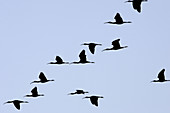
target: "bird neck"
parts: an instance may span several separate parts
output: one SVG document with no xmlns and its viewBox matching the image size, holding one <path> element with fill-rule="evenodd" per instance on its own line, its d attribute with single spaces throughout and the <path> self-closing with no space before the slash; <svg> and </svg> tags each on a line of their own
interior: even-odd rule
<svg viewBox="0 0 170 113">
<path fill-rule="evenodd" d="M 40 83 L 42 81 L 34 81 L 29 84 L 36 83 Z"/>
<path fill-rule="evenodd" d="M 46 80 L 49 81 L 55 81 L 53 79 L 51 80 Z"/>
</svg>

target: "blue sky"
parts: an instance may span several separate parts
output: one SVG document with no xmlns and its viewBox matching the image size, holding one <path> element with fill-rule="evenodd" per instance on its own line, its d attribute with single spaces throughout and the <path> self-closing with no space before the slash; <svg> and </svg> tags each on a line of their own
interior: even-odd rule
<svg viewBox="0 0 170 113">
<path fill-rule="evenodd" d="M 1 89 L 0 108 L 0 113 L 14 113 L 19 112 L 11 105 L 2 105 L 8 100 L 18 99 L 29 101 L 29 104 L 21 104 L 21 113 L 48 113 L 46 112 L 55 113 L 59 112 L 66 113 L 127 113 L 169 113 L 170 91 L 169 89 L 170 83 L 150 83 L 151 80 L 156 79 L 157 75 L 162 68 L 165 68 L 166 79 L 170 78 L 170 64 L 168 59 L 170 58 L 169 50 L 170 46 L 169 32 L 170 14 L 168 13 L 170 1 L 150 1 L 142 4 L 142 11 L 140 14 L 132 8 L 131 3 L 124 3 L 124 0 L 108 0 L 102 1 L 94 0 L 92 1 L 88 0 L 84 1 L 74 0 L 70 1 L 66 0 L 61 1 L 51 0 L 14 0 L 0 1 L 0 45 L 1 57 L 0 61 L 1 69 L 0 73 L 1 77 L 0 84 Z M 82 49 L 86 50 L 87 59 L 95 62 L 95 64 L 79 65 L 47 65 L 48 62 L 53 61 L 56 55 L 62 56 L 63 60 L 71 62 L 79 60 L 78 55 Z M 68 96 L 67 94 L 77 89 L 83 89 L 91 92 L 87 95 L 102 95 L 105 99 L 100 99 L 98 108 L 94 106 L 87 100 L 81 99 L 86 95 Z M 105 48 L 111 46 L 111 41 L 120 38 L 120 42 L 122 46 L 128 46 L 128 48 L 119 51 L 105 52 L 100 52 Z M 118 11 L 123 19 L 128 21 L 132 21 L 132 24 L 116 25 L 105 25 L 104 22 L 112 20 Z M 44 84 L 30 84 L 33 80 L 37 80 L 40 72 L 44 72 L 49 79 L 55 79 L 55 82 Z M 79 46 L 85 42 L 96 42 L 104 44 L 97 47 L 95 55 L 91 54 L 86 46 Z M 30 93 L 31 89 L 37 85 L 39 92 L 44 94 L 44 97 L 34 98 L 24 98 L 23 96 Z"/>
</svg>

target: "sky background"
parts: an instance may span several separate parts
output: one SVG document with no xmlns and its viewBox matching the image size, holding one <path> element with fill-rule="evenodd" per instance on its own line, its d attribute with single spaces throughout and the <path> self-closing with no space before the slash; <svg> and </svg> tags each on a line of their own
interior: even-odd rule
<svg viewBox="0 0 170 113">
<path fill-rule="evenodd" d="M 83 1 L 77 0 L 16 0 L 0 0 L 0 49 L 1 53 L 0 64 L 1 69 L 0 74 L 0 87 L 1 91 L 0 96 L 0 113 L 14 113 L 18 112 L 27 113 L 111 113 L 169 113 L 170 109 L 170 83 L 150 83 L 152 80 L 157 78 L 157 74 L 165 67 L 165 74 L 167 79 L 170 79 L 170 65 L 169 61 L 170 55 L 169 51 L 170 47 L 170 40 L 169 35 L 170 31 L 170 18 L 169 7 L 170 1 L 149 0 L 148 2 L 142 4 L 142 12 L 140 13 L 133 9 L 131 3 L 124 3 L 124 0 L 107 0 L 103 1 L 95 0 L 87 0 Z M 82 49 L 86 50 L 87 60 L 96 62 L 95 64 L 75 65 L 47 65 L 47 63 L 54 60 L 56 55 L 62 56 L 63 60 L 71 62 L 80 60 L 78 56 Z M 99 99 L 99 107 L 93 106 L 88 99 L 82 99 L 85 95 L 80 95 L 70 96 L 66 94 L 76 91 L 76 89 L 83 89 L 90 92 L 86 95 L 95 95 L 104 96 L 104 99 Z M 128 21 L 132 21 L 132 24 L 116 25 L 107 25 L 103 23 L 112 20 L 118 11 L 123 19 Z M 111 41 L 120 38 L 120 42 L 122 46 L 128 46 L 128 48 L 117 51 L 101 52 L 104 48 L 111 47 Z M 40 72 L 44 72 L 48 79 L 55 79 L 55 82 L 51 82 L 44 84 L 34 84 L 30 85 L 30 82 L 37 80 Z M 15 99 L 27 100 L 30 104 L 21 104 L 21 110 L 19 111 L 10 104 L 3 105 L 4 102 Z M 95 42 L 103 44 L 102 46 L 97 46 L 95 56 L 90 53 L 87 46 L 79 46 L 85 42 Z M 32 98 L 24 98 L 23 96 L 30 93 L 31 89 L 37 86 L 40 94 L 44 94 L 44 97 Z"/>
</svg>

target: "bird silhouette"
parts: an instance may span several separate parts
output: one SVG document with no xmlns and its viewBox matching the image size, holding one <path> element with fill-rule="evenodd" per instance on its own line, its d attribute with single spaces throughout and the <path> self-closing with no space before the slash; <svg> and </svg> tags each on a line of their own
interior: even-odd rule
<svg viewBox="0 0 170 113">
<path fill-rule="evenodd" d="M 44 96 L 44 94 L 38 94 L 37 87 L 34 87 L 31 91 L 32 94 L 30 95 L 26 95 L 23 97 L 33 97 Z"/>
<path fill-rule="evenodd" d="M 69 64 L 69 62 L 64 62 L 61 57 L 57 56 L 56 56 L 55 60 L 57 61 L 55 62 L 50 62 L 47 64 Z"/>
<path fill-rule="evenodd" d="M 154 80 L 150 82 L 163 82 L 170 81 L 170 80 L 166 80 L 165 78 L 164 71 L 165 73 L 165 69 L 162 69 L 158 74 L 158 78 L 157 76 L 158 80 Z"/>
<path fill-rule="evenodd" d="M 129 47 L 127 46 L 121 47 L 119 42 L 120 40 L 121 39 L 117 39 L 113 41 L 112 42 L 113 47 L 111 48 L 107 48 L 102 51 L 111 50 L 117 50 Z"/>
<path fill-rule="evenodd" d="M 34 81 L 29 84 L 36 83 L 45 83 L 51 81 L 55 81 L 53 80 L 47 80 L 47 79 L 42 71 L 41 73 L 40 71 L 39 78 L 41 80 L 37 81 Z"/>
<path fill-rule="evenodd" d="M 141 10 L 141 3 L 146 1 L 148 0 L 129 0 L 124 2 L 132 2 L 133 8 L 139 12 L 140 14 Z"/>
<path fill-rule="evenodd" d="M 102 44 L 92 43 L 84 43 L 80 45 L 88 45 L 89 49 L 92 54 L 94 54 L 96 45 L 98 45 L 102 46 Z"/>
<path fill-rule="evenodd" d="M 89 92 L 81 90 L 77 90 L 73 93 L 69 93 L 68 95 L 69 95 L 82 94 L 89 93 Z"/>
<path fill-rule="evenodd" d="M 20 110 L 20 103 L 29 103 L 27 101 L 15 100 L 11 101 L 8 101 L 3 104 L 12 103 L 13 103 L 14 106 L 19 110 Z"/>
<path fill-rule="evenodd" d="M 76 62 L 72 62 L 71 64 L 82 64 L 89 63 L 93 63 L 95 62 L 87 61 L 85 53 L 85 50 L 82 50 L 79 55 L 80 61 Z"/>
<path fill-rule="evenodd" d="M 96 106 L 98 106 L 98 98 L 105 98 L 102 96 L 87 96 L 82 99 L 86 98 L 90 98 L 91 103 Z"/>
<path fill-rule="evenodd" d="M 108 22 L 103 23 L 105 24 L 116 24 L 120 25 L 126 23 L 133 23 L 130 21 L 123 21 L 123 20 L 119 13 L 117 13 L 115 17 L 114 16 L 115 22 L 110 21 Z"/>
</svg>

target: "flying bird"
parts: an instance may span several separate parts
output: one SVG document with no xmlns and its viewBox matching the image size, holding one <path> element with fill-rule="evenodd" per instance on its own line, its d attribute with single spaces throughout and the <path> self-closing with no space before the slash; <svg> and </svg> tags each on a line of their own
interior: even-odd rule
<svg viewBox="0 0 170 113">
<path fill-rule="evenodd" d="M 110 21 L 108 22 L 103 23 L 106 24 L 108 23 L 109 24 L 116 24 L 120 25 L 126 23 L 133 23 L 130 21 L 123 21 L 123 20 L 119 13 L 117 13 L 115 17 L 114 16 L 115 22 Z"/>
<path fill-rule="evenodd" d="M 86 98 L 90 98 L 91 103 L 96 106 L 98 106 L 98 99 L 101 98 L 105 98 L 102 96 L 87 96 L 82 99 Z"/>
<path fill-rule="evenodd" d="M 165 73 L 165 69 L 162 69 L 158 74 L 158 78 L 157 76 L 158 80 L 154 80 L 150 82 L 163 82 L 170 81 L 170 80 L 166 80 L 165 78 L 164 71 Z"/>
<path fill-rule="evenodd" d="M 34 81 L 29 84 L 36 83 L 45 83 L 51 81 L 55 81 L 53 80 L 47 80 L 47 79 L 42 71 L 41 73 L 40 71 L 39 78 L 41 80 L 37 81 Z"/>
<path fill-rule="evenodd" d="M 89 92 L 81 90 L 77 90 L 73 93 L 69 93 L 68 95 L 69 95 L 82 94 L 89 93 Z"/>
<path fill-rule="evenodd" d="M 38 94 L 37 87 L 34 87 L 31 91 L 32 94 L 30 95 L 26 95 L 23 97 L 33 97 L 44 96 L 44 94 Z"/>
<path fill-rule="evenodd" d="M 125 1 L 125 3 L 128 2 L 132 2 L 133 8 L 139 12 L 140 14 L 141 10 L 141 4 L 142 2 L 146 2 L 148 0 L 127 0 L 129 1 Z"/>
<path fill-rule="evenodd" d="M 93 63 L 95 62 L 87 61 L 85 53 L 85 50 L 82 50 L 79 55 L 80 60 L 77 62 L 73 62 L 70 64 L 82 64 L 89 63 Z"/>
<path fill-rule="evenodd" d="M 27 101 L 15 100 L 11 101 L 8 101 L 3 104 L 12 103 L 13 103 L 15 107 L 19 110 L 20 110 L 20 104 L 23 103 L 29 103 Z"/>
<path fill-rule="evenodd" d="M 64 62 L 61 57 L 57 56 L 56 56 L 55 60 L 57 61 L 55 62 L 50 62 L 47 64 L 69 64 L 69 62 Z"/>
<path fill-rule="evenodd" d="M 113 41 L 112 42 L 113 47 L 111 48 L 107 48 L 102 51 L 111 50 L 117 50 L 129 47 L 127 46 L 121 47 L 119 42 L 120 40 L 121 39 L 117 39 Z"/>
<path fill-rule="evenodd" d="M 102 46 L 102 44 L 92 43 L 84 43 L 80 45 L 88 45 L 89 49 L 92 54 L 94 54 L 96 45 L 98 45 Z"/>
</svg>

